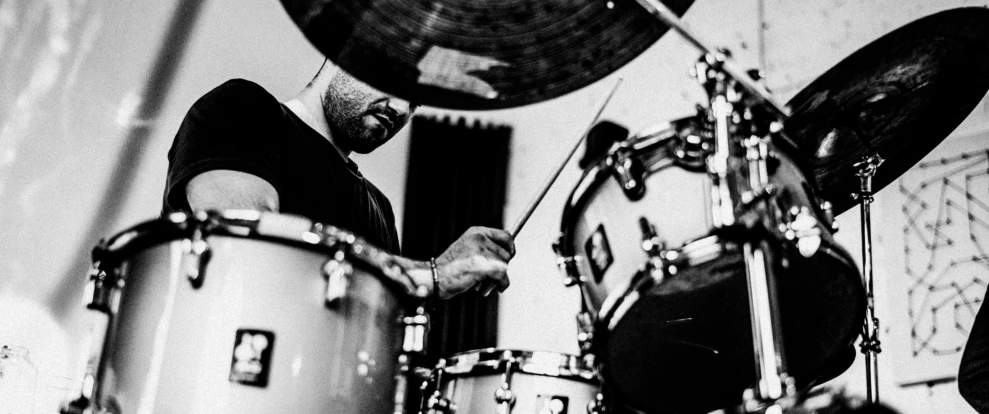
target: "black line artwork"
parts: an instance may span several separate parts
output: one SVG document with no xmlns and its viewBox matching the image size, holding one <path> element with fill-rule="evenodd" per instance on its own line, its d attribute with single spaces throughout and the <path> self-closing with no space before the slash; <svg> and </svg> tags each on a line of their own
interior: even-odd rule
<svg viewBox="0 0 989 414">
<path fill-rule="evenodd" d="M 909 281 L 908 292 L 911 347 L 913 357 L 922 355 L 943 356 L 960 353 L 966 341 L 971 324 L 982 302 L 989 279 L 989 187 L 989 150 L 976 152 L 968 152 L 918 164 L 913 170 L 922 180 L 899 179 L 899 190 L 905 197 L 902 209 L 906 221 L 903 228 L 905 275 Z"/>
</svg>

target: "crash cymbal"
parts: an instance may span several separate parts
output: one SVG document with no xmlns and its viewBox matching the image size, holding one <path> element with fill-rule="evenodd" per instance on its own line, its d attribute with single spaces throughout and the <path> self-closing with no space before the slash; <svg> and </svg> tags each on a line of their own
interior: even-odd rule
<svg viewBox="0 0 989 414">
<path fill-rule="evenodd" d="M 623 66 L 659 39 L 668 29 L 632 0 L 417 0 L 281 0 L 292 19 L 319 51 L 354 76 L 383 91 L 430 106 L 459 109 L 493 109 L 514 107 L 547 100 L 587 86 Z M 682 15 L 694 0 L 665 0 L 673 11 Z"/>
<path fill-rule="evenodd" d="M 912 22 L 886 35 L 857 51 L 821 76 L 790 100 L 792 115 L 785 123 L 786 131 L 808 158 L 824 197 L 832 203 L 836 214 L 847 210 L 858 203 L 851 196 L 861 188 L 855 163 L 876 152 L 885 160 L 873 178 L 873 190 L 878 191 L 904 173 L 931 151 L 965 119 L 989 91 L 989 8 L 973 7 L 943 11 Z"/>
</svg>

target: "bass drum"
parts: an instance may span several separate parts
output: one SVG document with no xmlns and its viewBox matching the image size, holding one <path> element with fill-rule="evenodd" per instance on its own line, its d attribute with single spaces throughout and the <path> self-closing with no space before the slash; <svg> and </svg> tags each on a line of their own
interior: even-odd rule
<svg viewBox="0 0 989 414">
<path fill-rule="evenodd" d="M 107 311 L 111 317 L 93 396 L 96 413 L 224 413 L 275 412 L 392 413 L 394 409 L 395 381 L 403 331 L 400 322 L 404 311 L 416 303 L 412 281 L 388 259 L 392 257 L 345 231 L 292 216 L 250 211 L 227 211 L 194 216 L 178 213 L 138 225 L 112 237 L 94 250 L 96 293 L 91 307 Z"/>
<path fill-rule="evenodd" d="M 581 286 L 585 310 L 593 322 L 592 339 L 581 346 L 596 355 L 606 395 L 634 409 L 649 412 L 705 412 L 738 404 L 745 389 L 755 385 L 755 370 L 746 277 L 741 242 L 750 232 L 727 228 L 715 230 L 712 197 L 713 180 L 705 168 L 707 133 L 698 117 L 678 120 L 618 144 L 596 164 L 587 169 L 565 208 L 558 251 L 569 280 Z M 832 240 L 830 219 L 817 202 L 810 176 L 794 159 L 796 153 L 784 138 L 769 146 L 769 177 L 775 189 L 767 199 L 775 207 L 757 211 L 756 223 L 772 213 L 771 221 L 781 226 L 767 230 L 775 252 L 772 263 L 780 299 L 784 349 L 789 374 L 801 387 L 846 370 L 854 356 L 852 342 L 861 329 L 865 300 L 859 273 L 850 255 Z M 738 217 L 753 213 L 736 210 Z"/>
</svg>

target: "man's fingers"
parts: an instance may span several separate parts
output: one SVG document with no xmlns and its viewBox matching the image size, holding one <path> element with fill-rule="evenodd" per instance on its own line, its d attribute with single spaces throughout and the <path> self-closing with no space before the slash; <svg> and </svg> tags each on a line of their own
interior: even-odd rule
<svg viewBox="0 0 989 414">
<path fill-rule="evenodd" d="M 510 254 L 509 259 L 515 255 L 515 248 L 514 241 L 510 233 L 504 230 L 484 227 L 480 227 L 482 233 L 499 246 L 505 249 Z"/>
<path fill-rule="evenodd" d="M 494 244 L 486 244 L 483 248 L 489 252 L 495 257 L 506 263 L 511 260 L 512 254 L 507 250 L 501 246 Z"/>
</svg>

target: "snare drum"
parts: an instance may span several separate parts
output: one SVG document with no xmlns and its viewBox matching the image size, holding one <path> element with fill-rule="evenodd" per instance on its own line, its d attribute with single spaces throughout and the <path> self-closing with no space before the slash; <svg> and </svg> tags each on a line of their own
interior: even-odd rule
<svg viewBox="0 0 989 414">
<path fill-rule="evenodd" d="M 593 412 L 595 404 L 599 404 L 598 393 L 598 384 L 593 370 L 576 356 L 551 352 L 525 351 L 489 348 L 481 350 L 462 352 L 442 361 L 432 375 L 433 385 L 431 392 L 424 393 L 424 413 L 494 413 L 505 414 L 514 413 L 537 414 L 582 414 Z"/>
<path fill-rule="evenodd" d="M 596 355 L 605 390 L 616 400 L 636 409 L 652 412 L 704 412 L 738 403 L 745 388 L 752 386 L 755 378 L 745 270 L 739 231 L 716 231 L 712 189 L 714 183 L 705 166 L 707 133 L 698 117 L 684 118 L 621 142 L 587 171 L 571 195 L 563 215 L 562 234 L 556 247 L 569 284 L 580 284 L 585 310 L 579 319 L 586 323 L 581 332 L 582 348 Z M 830 365 L 839 374 L 851 361 L 834 362 L 848 356 L 864 315 L 864 293 L 857 268 L 848 253 L 832 241 L 831 219 L 815 197 L 815 186 L 806 171 L 795 160 L 794 151 L 783 138 L 769 146 L 768 172 L 773 190 L 768 202 L 773 207 L 755 212 L 757 220 L 768 217 L 780 227 L 764 229 L 780 250 L 773 264 L 780 294 L 785 355 L 789 374 L 803 386 L 819 378 Z"/>
<path fill-rule="evenodd" d="M 93 400 L 97 412 L 122 413 L 170 412 L 175 413 L 319 412 L 364 414 L 393 412 L 396 374 L 402 338 L 401 315 L 416 302 L 411 280 L 389 261 L 390 256 L 347 232 L 298 217 L 250 211 L 227 211 L 193 216 L 180 213 L 144 223 L 117 234 L 94 250 L 95 298 L 90 307 L 107 311 L 112 319 L 102 355 Z"/>
</svg>

